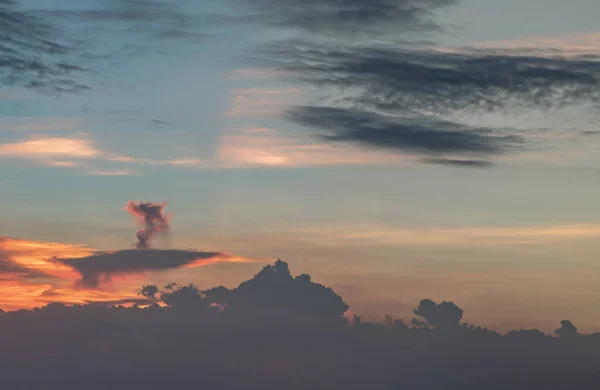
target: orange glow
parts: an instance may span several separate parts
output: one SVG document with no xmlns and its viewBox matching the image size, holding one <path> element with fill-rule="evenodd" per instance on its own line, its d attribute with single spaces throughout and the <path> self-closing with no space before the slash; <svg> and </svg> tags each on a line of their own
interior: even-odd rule
<svg viewBox="0 0 600 390">
<path fill-rule="evenodd" d="M 87 140 L 72 138 L 66 138 L 36 137 L 25 141 L 10 143 L 0 144 L 0 155 L 11 157 L 26 158 L 70 157 L 75 158 L 91 158 L 96 157 L 101 154 L 94 146 L 92 142 Z"/>
<path fill-rule="evenodd" d="M 223 253 L 222 256 L 205 259 L 198 259 L 192 262 L 181 267 L 182 268 L 193 268 L 211 265 L 227 262 L 228 263 L 242 263 L 265 262 L 270 262 L 274 259 L 259 259 L 261 260 L 247 258 L 228 253 Z"/>
<path fill-rule="evenodd" d="M 40 307 L 52 302 L 60 302 L 66 304 L 85 304 L 97 302 L 114 302 L 141 298 L 134 289 L 144 284 L 146 275 L 151 274 L 152 270 L 128 273 L 114 273 L 97 288 L 88 287 L 79 283 L 82 276 L 77 270 L 55 259 L 81 259 L 101 253 L 96 250 L 83 245 L 77 245 L 49 242 L 42 242 L 0 237 L 0 253 L 5 254 L 9 263 L 16 265 L 17 271 L 0 271 L 0 308 L 7 311 Z M 223 252 L 220 256 L 196 260 L 179 268 L 192 268 L 222 263 L 246 263 L 268 261 L 250 259 Z M 100 252 L 107 255 L 111 252 Z"/>
<path fill-rule="evenodd" d="M 89 256 L 95 252 L 92 249 L 79 245 L 62 244 L 58 243 L 29 241 L 17 239 L 6 238 L 0 240 L 0 250 L 8 254 L 11 261 L 20 267 L 39 272 L 62 279 L 74 280 L 78 278 L 78 273 L 71 268 L 61 263 L 52 260 L 52 258 L 63 258 L 63 259 L 84 257 Z"/>
</svg>

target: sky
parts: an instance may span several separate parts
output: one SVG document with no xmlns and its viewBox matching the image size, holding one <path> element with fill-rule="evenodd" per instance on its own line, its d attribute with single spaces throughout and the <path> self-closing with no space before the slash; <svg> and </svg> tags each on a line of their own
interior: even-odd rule
<svg viewBox="0 0 600 390">
<path fill-rule="evenodd" d="M 414 303 L 424 298 L 454 301 L 467 312 L 466 321 L 500 330 L 534 327 L 553 330 L 558 320 L 570 319 L 587 332 L 600 330 L 598 287 L 600 222 L 598 214 L 599 177 L 600 39 L 596 16 L 600 11 L 598 1 L 387 0 L 340 2 L 329 0 L 190 1 L 182 0 L 84 0 L 71 5 L 57 0 L 0 0 L 0 19 L 5 26 L 0 43 L 0 198 L 4 207 L 0 228 L 0 308 L 11 310 L 42 305 L 54 300 L 76 303 L 137 298 L 136 289 L 147 283 L 192 282 L 201 287 L 238 285 L 277 257 L 286 260 L 297 274 L 308 273 L 343 296 L 353 312 L 373 320 L 387 314 L 409 319 Z M 206 262 L 182 258 L 161 268 L 131 269 L 97 283 L 85 284 L 85 271 L 61 260 L 116 253 L 134 249 L 140 222 L 123 210 L 129 200 L 168 203 L 170 239 L 157 239 L 156 248 L 188 251 Z"/>
</svg>

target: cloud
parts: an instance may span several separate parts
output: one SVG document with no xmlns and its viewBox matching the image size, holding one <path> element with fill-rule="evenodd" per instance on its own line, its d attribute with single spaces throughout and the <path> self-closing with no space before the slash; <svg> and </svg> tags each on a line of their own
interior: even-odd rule
<svg viewBox="0 0 600 390">
<path fill-rule="evenodd" d="M 126 275 L 139 274 L 150 271 L 162 271 L 179 268 L 200 266 L 223 262 L 246 262 L 251 260 L 223 252 L 202 252 L 178 250 L 125 250 L 108 253 L 97 253 L 88 257 L 73 259 L 57 259 L 56 261 L 71 267 L 82 276 L 78 283 L 89 288 L 97 288 L 110 281 L 113 277 Z"/>
<path fill-rule="evenodd" d="M 576 104 L 599 104 L 600 94 L 597 87 L 600 83 L 600 62 L 584 58 L 570 59 L 484 54 L 454 53 L 383 46 L 379 47 L 348 46 L 344 48 L 302 43 L 296 45 L 282 44 L 272 45 L 268 52 L 286 68 L 305 81 L 333 88 L 354 88 L 357 96 L 349 96 L 349 102 L 384 111 L 405 113 L 419 112 L 447 113 L 465 109 L 488 111 L 500 109 L 536 108 L 553 108 Z"/>
<path fill-rule="evenodd" d="M 538 56 L 554 57 L 563 56 L 574 57 L 589 56 L 592 58 L 600 55 L 600 32 L 592 32 L 583 34 L 571 34 L 562 36 L 550 37 L 527 37 L 510 40 L 503 40 L 476 42 L 469 47 L 445 47 L 445 49 L 452 51 L 468 50 L 493 51 L 499 52 L 503 51 L 505 54 L 526 55 L 534 54 Z"/>
<path fill-rule="evenodd" d="M 456 0 L 360 0 L 348 1 L 326 0 L 260 0 L 256 1 L 248 0 L 240 0 L 241 3 L 245 3 L 250 9 L 259 13 L 259 17 L 266 23 L 280 27 L 291 27 L 318 34 L 343 34 L 364 32 L 399 31 L 404 32 L 430 30 L 438 27 L 431 17 L 434 11 L 456 3 Z"/>
<path fill-rule="evenodd" d="M 0 38 L 0 79 L 4 86 L 18 86 L 53 93 L 76 93 L 90 89 L 89 75 L 96 73 L 111 61 L 126 58 L 132 55 L 164 52 L 176 43 L 197 43 L 207 36 L 197 28 L 202 25 L 198 18 L 175 2 L 154 0 L 103 0 L 98 2 L 96 8 L 83 7 L 55 9 L 24 9 L 17 1 L 1 0 L 0 5 L 0 18 L 3 28 Z M 82 35 L 81 24 L 85 27 Z"/>
<path fill-rule="evenodd" d="M 402 156 L 393 153 L 380 151 L 369 151 L 348 145 L 330 145 L 317 142 L 311 137 L 301 137 L 294 134 L 285 134 L 273 129 L 261 128 L 249 128 L 240 131 L 226 133 L 221 137 L 217 153 L 219 166 L 226 167 L 293 167 L 343 165 L 388 165 L 407 164 L 416 160 L 409 155 Z"/>
<path fill-rule="evenodd" d="M 98 8 L 76 9 L 66 9 L 37 11 L 36 14 L 73 22 L 94 23 L 107 29 L 126 29 L 127 33 L 131 35 L 139 35 L 148 39 L 170 41 L 178 41 L 187 40 L 195 42 L 206 37 L 205 33 L 198 30 L 199 25 L 197 16 L 176 2 L 159 0 L 100 0 Z M 156 46 L 157 41 L 151 44 Z"/>
<path fill-rule="evenodd" d="M 510 151 L 521 143 L 521 138 L 515 135 L 510 136 L 499 134 L 489 129 L 479 128 L 470 128 L 466 126 L 451 122 L 431 119 L 426 117 L 408 118 L 401 118 L 355 109 L 304 106 L 295 108 L 289 111 L 288 118 L 293 122 L 324 131 L 322 138 L 329 141 L 341 141 L 361 144 L 369 146 L 387 149 L 438 155 L 451 154 L 482 155 L 494 155 Z"/>
<path fill-rule="evenodd" d="M 371 45 L 314 43 L 305 39 L 271 43 L 262 52 L 270 65 L 276 64 L 288 74 L 291 82 L 316 86 L 318 104 L 293 107 L 287 111 L 287 120 L 318 131 L 322 139 L 331 142 L 345 141 L 372 147 L 422 154 L 423 162 L 468 167 L 480 167 L 491 164 L 489 157 L 526 151 L 531 143 L 524 128 L 502 128 L 491 114 L 513 115 L 538 111 L 548 113 L 577 107 L 581 117 L 588 115 L 595 117 L 600 106 L 600 61 L 586 57 L 562 58 L 469 51 L 448 52 L 414 45 L 375 44 Z M 468 124 L 467 118 L 474 115 L 492 118 L 487 126 Z M 481 163 L 458 163 L 466 154 Z"/>
<path fill-rule="evenodd" d="M 134 176 L 138 174 L 138 172 L 134 170 L 106 170 L 102 171 L 93 171 L 87 173 L 93 176 Z"/>
<path fill-rule="evenodd" d="M 462 160 L 458 159 L 436 158 L 425 158 L 420 161 L 427 164 L 442 165 L 457 167 L 466 167 L 487 168 L 493 165 L 491 162 L 483 160 Z"/>
<path fill-rule="evenodd" d="M 558 225 L 519 227 L 484 227 L 470 228 L 448 227 L 396 227 L 371 224 L 360 224 L 351 226 L 339 225 L 312 227 L 296 229 L 289 231 L 298 237 L 302 237 L 308 240 L 316 240 L 338 246 L 363 246 L 367 245 L 400 246 L 430 246 L 434 245 L 445 246 L 483 246 L 498 245 L 502 246 L 527 245 L 544 245 L 560 241 L 584 239 L 594 239 L 600 237 L 600 225 Z"/>
<path fill-rule="evenodd" d="M 71 53 L 75 50 L 73 42 L 63 38 L 58 30 L 51 23 L 36 16 L 30 11 L 22 10 L 15 1 L 3 0 L 0 3 L 0 20 L 3 27 L 0 36 L 0 79 L 3 86 L 17 86 L 59 92 L 76 92 L 87 89 L 87 85 L 78 81 L 76 74 L 87 71 L 82 65 L 71 57 Z"/>
<path fill-rule="evenodd" d="M 86 159 L 95 158 L 101 156 L 102 152 L 96 148 L 92 141 L 78 138 L 54 137 L 32 137 L 23 141 L 8 143 L 0 143 L 0 157 L 47 161 L 48 160 L 52 161 L 56 159 Z"/>
<path fill-rule="evenodd" d="M 70 268 L 53 262 L 49 260 L 53 257 L 68 258 L 88 256 L 94 251 L 84 246 L 47 242 L 42 242 L 2 237 L 0 237 L 0 271 L 8 271 L 19 274 L 22 278 L 40 277 L 42 275 L 55 277 L 61 279 L 72 279 L 77 276 Z"/>
</svg>

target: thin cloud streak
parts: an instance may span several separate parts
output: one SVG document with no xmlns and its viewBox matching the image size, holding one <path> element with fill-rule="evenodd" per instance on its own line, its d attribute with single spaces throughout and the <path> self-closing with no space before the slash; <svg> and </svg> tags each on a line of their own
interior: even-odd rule
<svg viewBox="0 0 600 390">
<path fill-rule="evenodd" d="M 303 229 L 297 229 L 290 231 L 292 233 L 321 240 L 331 245 L 382 245 L 387 246 L 438 245 L 442 246 L 515 245 L 531 245 L 546 244 L 551 242 L 598 238 L 600 234 L 600 225 L 562 225 L 531 227 L 491 227 L 469 228 L 433 227 L 415 228 L 385 227 L 378 225 L 363 224 L 348 226 L 325 226 Z"/>
<path fill-rule="evenodd" d="M 7 157 L 20 159 L 41 160 L 60 158 L 89 159 L 101 156 L 102 152 L 96 149 L 92 141 L 78 138 L 54 137 L 32 137 L 27 140 L 0 144 L 0 157 Z"/>
<path fill-rule="evenodd" d="M 340 146 L 317 143 L 310 137 L 299 138 L 292 135 L 286 135 L 272 129 L 258 128 L 251 128 L 241 131 L 228 133 L 222 136 L 220 142 L 217 153 L 219 159 L 218 165 L 222 167 L 291 167 L 350 165 L 390 165 L 407 164 L 415 162 L 416 158 L 408 154 L 404 156 L 396 154 L 377 151 L 367 151 L 351 146 Z"/>
</svg>

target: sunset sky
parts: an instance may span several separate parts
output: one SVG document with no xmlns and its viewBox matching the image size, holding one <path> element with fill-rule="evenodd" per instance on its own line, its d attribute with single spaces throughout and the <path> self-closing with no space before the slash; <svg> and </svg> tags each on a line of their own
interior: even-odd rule
<svg viewBox="0 0 600 390">
<path fill-rule="evenodd" d="M 135 290 L 144 284 L 193 283 L 200 287 L 235 286 L 278 257 L 288 262 L 295 275 L 307 273 L 342 296 L 356 314 L 379 321 L 385 313 L 410 321 L 411 311 L 422 298 L 453 301 L 466 311 L 464 321 L 501 330 L 536 327 L 548 331 L 564 318 L 576 322 L 582 332 L 600 331 L 600 125 L 600 3 L 596 0 L 479 0 L 357 1 L 351 10 L 328 0 L 172 0 L 83 0 L 67 5 L 57 0 L 0 0 L 0 17 L 8 26 L 0 38 L 0 198 L 4 207 L 0 221 L 0 309 L 11 310 L 40 306 L 53 301 L 77 303 L 139 299 Z M 155 243 L 156 248 L 209 252 L 208 261 L 191 263 L 186 259 L 167 270 L 122 273 L 99 285 L 81 285 L 78 270 L 61 261 L 134 248 L 139 223 L 123 209 L 129 200 L 169 203 L 171 237 Z"/>
</svg>

